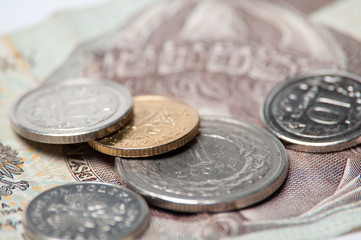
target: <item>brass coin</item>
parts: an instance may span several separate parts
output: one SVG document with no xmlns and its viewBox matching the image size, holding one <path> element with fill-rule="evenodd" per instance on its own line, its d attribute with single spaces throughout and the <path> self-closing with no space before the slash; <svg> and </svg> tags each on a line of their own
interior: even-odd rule
<svg viewBox="0 0 361 240">
<path fill-rule="evenodd" d="M 115 156 L 128 157 L 142 157 L 158 155 L 178 148 L 184 145 L 194 138 L 198 132 L 200 124 L 199 116 L 195 109 L 181 101 L 167 97 L 154 95 L 134 96 L 134 116 L 130 123 L 120 130 L 106 137 L 89 142 L 90 146 L 103 153 Z"/>
</svg>

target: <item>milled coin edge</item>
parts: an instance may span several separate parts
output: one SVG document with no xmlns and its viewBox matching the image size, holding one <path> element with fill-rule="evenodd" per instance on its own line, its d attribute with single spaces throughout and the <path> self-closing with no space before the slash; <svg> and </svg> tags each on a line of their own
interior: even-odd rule
<svg viewBox="0 0 361 240">
<path fill-rule="evenodd" d="M 243 198 L 237 195 L 232 198 L 222 202 L 218 199 L 212 200 L 201 200 L 187 199 L 180 197 L 169 196 L 161 194 L 139 186 L 127 177 L 127 175 L 122 166 L 122 161 L 132 161 L 131 159 L 125 160 L 119 157 L 115 157 L 115 167 L 117 171 L 120 182 L 141 195 L 152 205 L 162 208 L 182 212 L 217 212 L 228 211 L 243 208 L 257 203 L 271 196 L 275 191 L 279 189 L 284 182 L 288 174 L 289 164 L 288 158 L 286 150 L 280 140 L 264 129 L 249 123 L 245 123 L 232 118 L 208 116 L 206 117 L 201 117 L 201 121 L 208 120 L 215 120 L 226 121 L 235 124 L 240 124 L 250 129 L 255 129 L 260 133 L 265 135 L 274 140 L 275 150 L 277 147 L 277 153 L 280 159 L 280 163 L 277 169 L 269 178 L 273 180 L 271 184 L 265 185 L 261 189 L 250 191 L 249 195 Z"/>
</svg>

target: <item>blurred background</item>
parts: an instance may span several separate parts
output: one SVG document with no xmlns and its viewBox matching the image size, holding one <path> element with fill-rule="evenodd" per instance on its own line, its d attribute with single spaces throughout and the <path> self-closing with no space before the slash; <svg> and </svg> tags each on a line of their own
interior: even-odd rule
<svg viewBox="0 0 361 240">
<path fill-rule="evenodd" d="M 50 17 L 50 16 L 56 12 L 60 12 L 64 11 L 75 10 L 79 8 L 89 7 L 106 2 L 108 0 L 54 0 L 50 1 L 44 0 L 34 0 L 30 1 L 24 0 L 0 0 L 0 35 L 4 35 L 4 34 L 18 31 L 22 29 L 30 27 L 43 21 Z"/>
</svg>

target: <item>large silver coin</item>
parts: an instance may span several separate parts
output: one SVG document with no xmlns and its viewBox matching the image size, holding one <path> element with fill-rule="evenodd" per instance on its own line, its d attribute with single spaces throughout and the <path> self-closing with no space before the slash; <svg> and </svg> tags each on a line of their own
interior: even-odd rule
<svg viewBox="0 0 361 240">
<path fill-rule="evenodd" d="M 285 81 L 276 86 L 269 94 L 265 100 L 263 107 L 263 112 L 262 116 L 264 124 L 272 133 L 289 144 L 289 148 L 297 150 L 313 152 L 323 152 L 336 151 L 351 147 L 361 142 L 361 77 L 349 73 L 338 71 L 320 71 L 297 77 L 288 81 Z"/>
<path fill-rule="evenodd" d="M 170 153 L 148 159 L 136 159 L 138 160 L 116 158 L 116 167 L 122 182 L 141 194 L 152 204 L 159 207 L 178 211 L 191 212 L 209 211 L 210 212 L 225 211 L 245 207 L 265 199 L 278 189 L 285 179 L 288 169 L 288 162 L 285 150 L 280 141 L 268 132 L 258 127 L 227 118 L 218 118 L 208 117 L 201 119 L 201 126 L 199 135 L 189 144 Z"/>
<path fill-rule="evenodd" d="M 22 97 L 13 105 L 10 113 L 10 117 L 13 128 L 16 132 L 26 138 L 39 142 L 59 144 L 73 143 L 90 141 L 107 135 L 119 129 L 127 123 L 131 117 L 133 103 L 131 93 L 119 84 L 108 80 L 78 79 L 70 79 L 60 83 L 52 83 L 44 85 L 28 93 Z"/>
<path fill-rule="evenodd" d="M 91 182 L 87 183 L 76 183 L 59 186 L 48 190 L 39 195 L 30 202 L 26 209 L 24 217 L 24 229 L 27 235 L 32 239 L 120 239 L 133 239 L 143 232 L 147 226 L 149 218 L 149 211 L 146 202 L 137 194 L 130 190 L 123 187 L 109 184 Z"/>
</svg>

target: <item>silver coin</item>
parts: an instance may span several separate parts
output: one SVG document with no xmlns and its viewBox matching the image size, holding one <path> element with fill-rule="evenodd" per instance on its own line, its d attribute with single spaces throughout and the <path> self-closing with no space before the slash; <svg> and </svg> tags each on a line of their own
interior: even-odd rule
<svg viewBox="0 0 361 240">
<path fill-rule="evenodd" d="M 39 195 L 30 202 L 26 209 L 24 217 L 24 229 L 26 234 L 32 239 L 102 239 L 133 239 L 138 236 L 144 231 L 148 224 L 149 218 L 149 211 L 146 202 L 137 194 L 130 190 L 123 187 L 110 184 L 91 182 L 86 183 L 77 183 L 62 185 L 48 190 Z"/>
<path fill-rule="evenodd" d="M 288 162 L 285 150 L 281 142 L 265 130 L 258 127 L 227 118 L 206 117 L 201 119 L 201 125 L 200 132 L 196 139 L 186 146 L 167 154 L 147 159 L 128 159 L 116 158 L 116 167 L 122 182 L 132 189 L 143 195 L 149 203 L 162 208 L 186 212 L 201 212 L 205 211 L 212 212 L 224 211 L 246 207 L 262 200 L 269 196 L 281 186 L 288 172 Z"/>
<path fill-rule="evenodd" d="M 288 81 L 283 82 L 278 85 L 269 93 L 264 102 L 262 116 L 263 122 L 267 129 L 275 135 L 289 144 L 288 147 L 292 149 L 311 152 L 325 152 L 336 151 L 351 147 L 361 142 L 361 77 L 346 72 L 331 70 L 314 72 L 306 75 L 302 75 Z"/>
<path fill-rule="evenodd" d="M 52 83 L 46 84 L 26 94 L 22 97 L 13 105 L 10 113 L 10 117 L 13 128 L 19 135 L 34 141 L 47 143 L 60 144 L 84 142 L 105 136 L 119 129 L 123 126 L 130 120 L 132 114 L 133 101 L 130 92 L 119 84 L 108 80 L 80 79 L 70 79 L 60 83 Z"/>
</svg>

